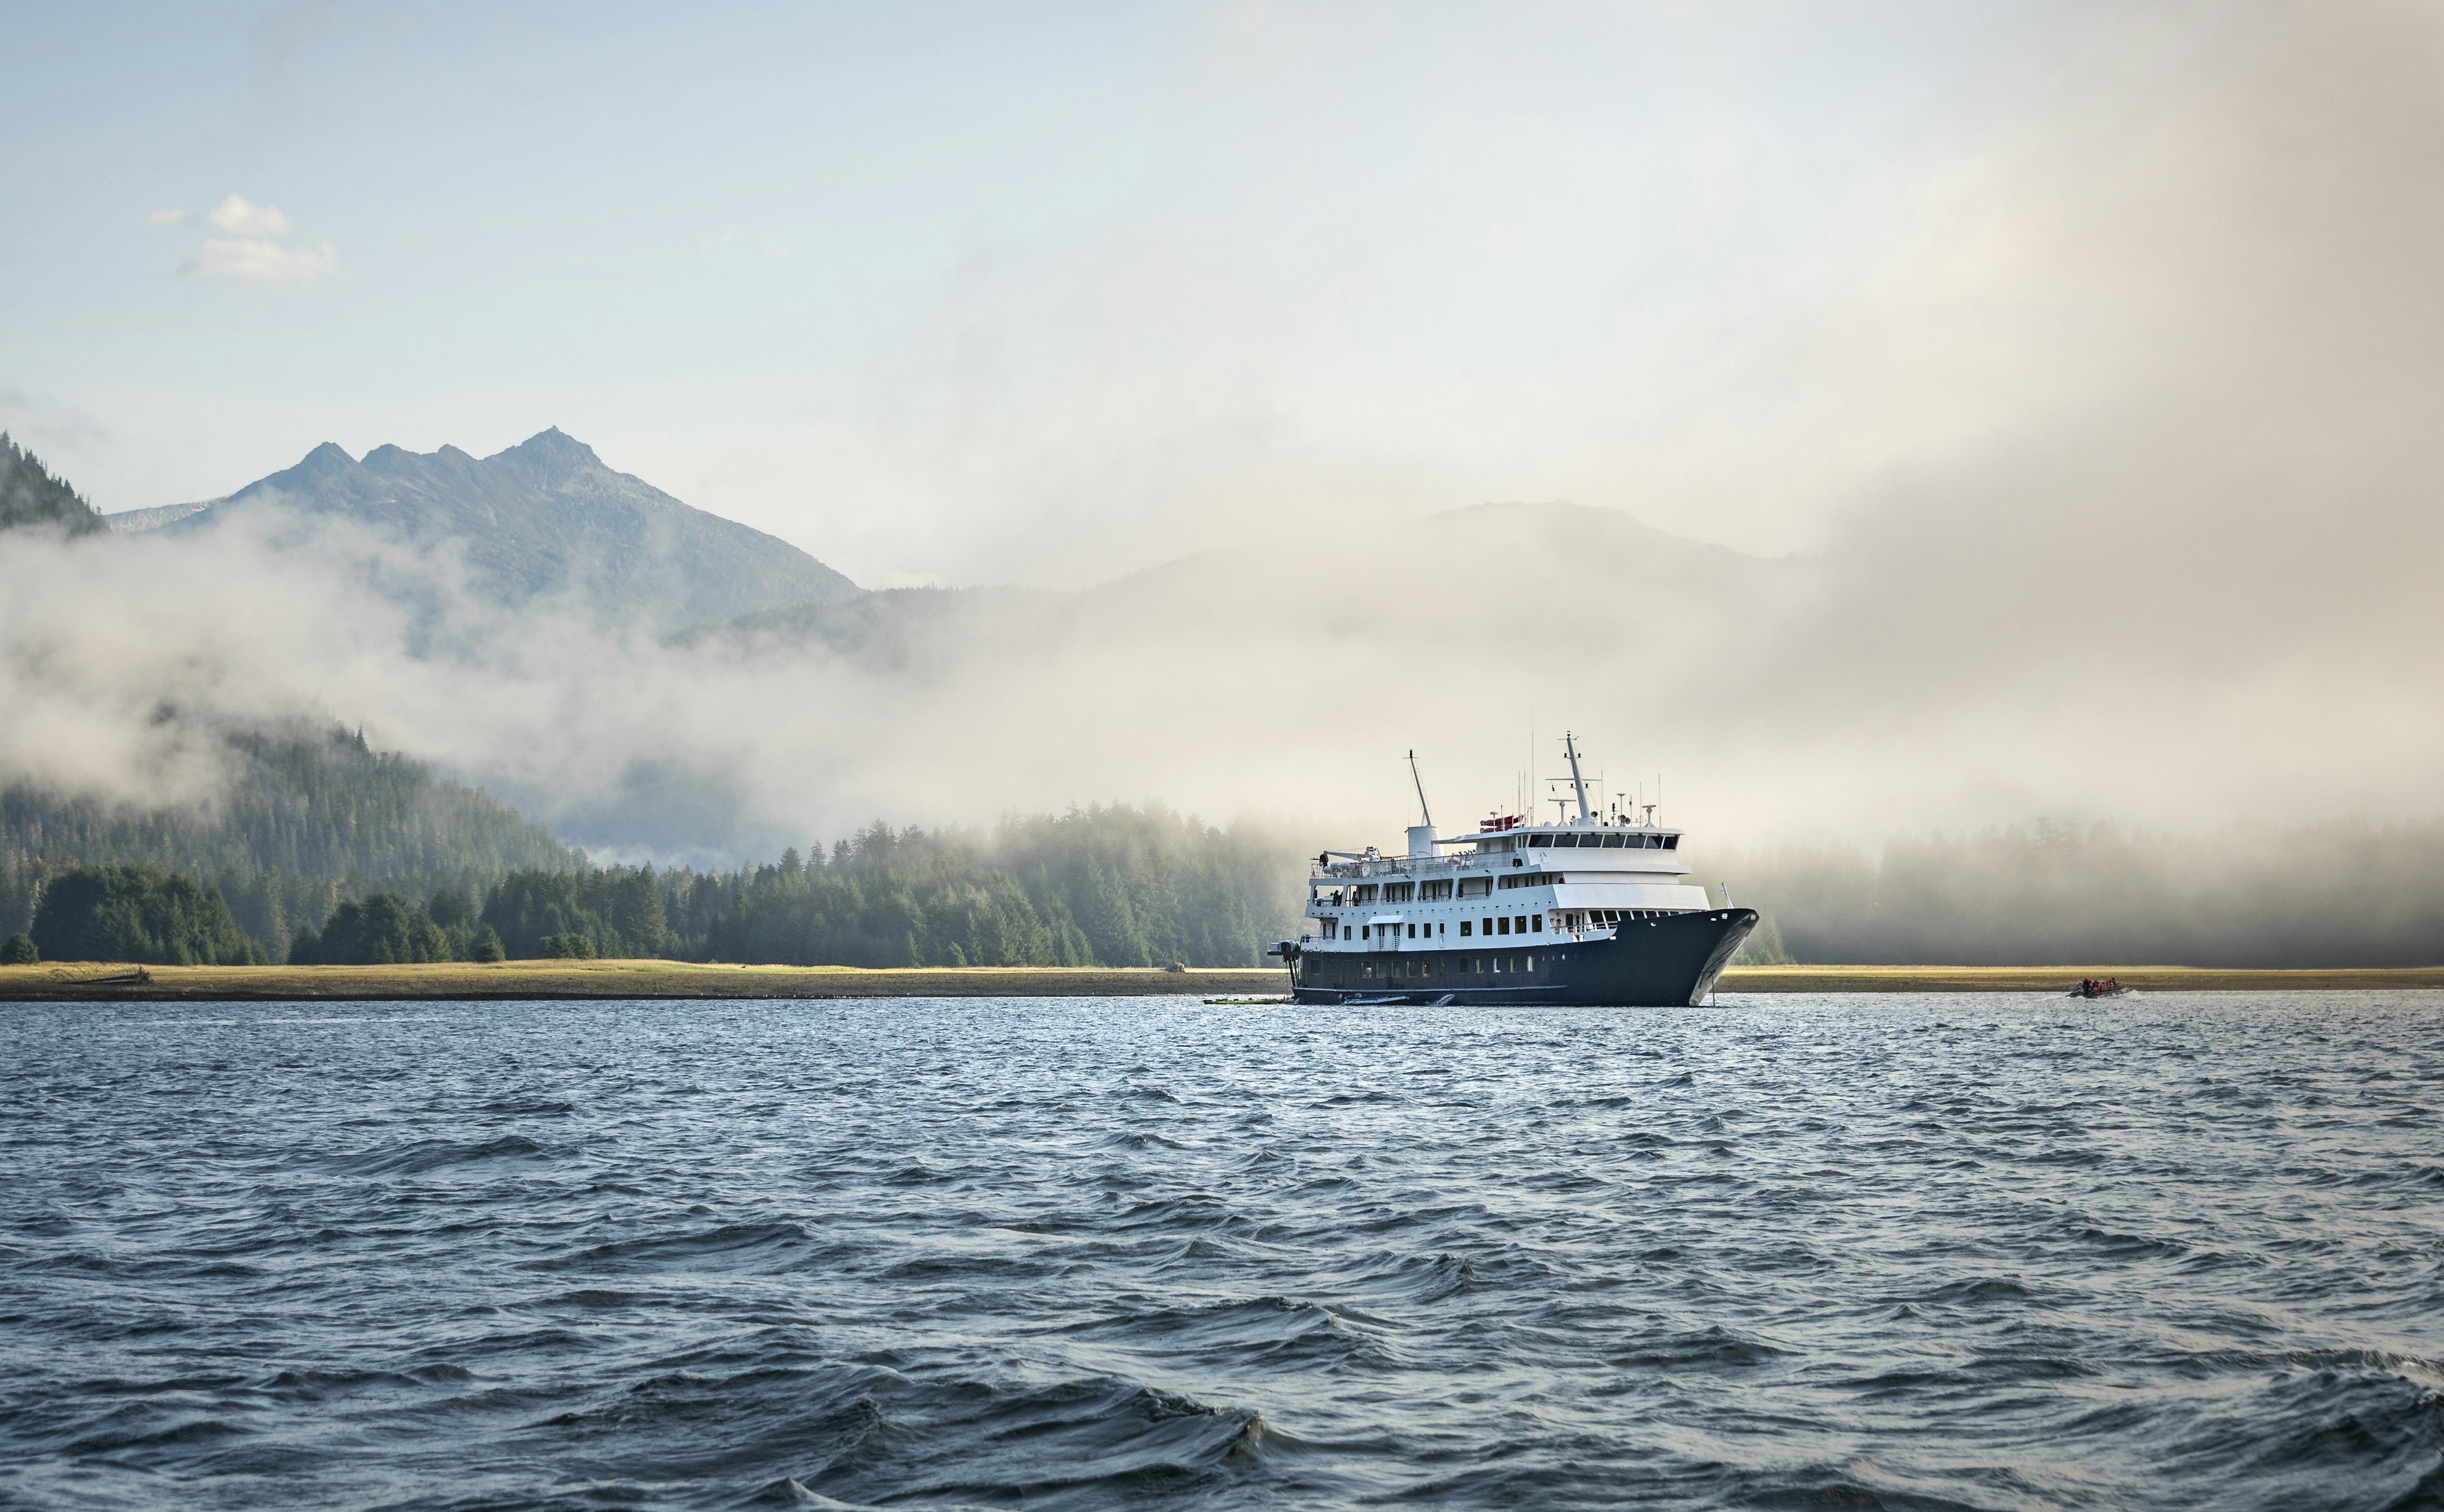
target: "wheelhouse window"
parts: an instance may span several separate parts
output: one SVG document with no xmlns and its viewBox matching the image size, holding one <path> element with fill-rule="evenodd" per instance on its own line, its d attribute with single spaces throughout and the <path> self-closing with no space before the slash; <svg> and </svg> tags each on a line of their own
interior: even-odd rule
<svg viewBox="0 0 2444 1512">
<path fill-rule="evenodd" d="M 1547 848 L 1553 841 L 1553 837 L 1542 834 L 1538 834 L 1528 837 L 1528 843 L 1530 848 Z"/>
</svg>

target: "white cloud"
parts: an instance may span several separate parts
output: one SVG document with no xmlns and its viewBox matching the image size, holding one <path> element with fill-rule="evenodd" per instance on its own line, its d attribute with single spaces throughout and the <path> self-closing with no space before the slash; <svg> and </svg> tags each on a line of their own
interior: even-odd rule
<svg viewBox="0 0 2444 1512">
<path fill-rule="evenodd" d="M 336 270 L 336 255 L 328 242 L 314 249 L 294 250 L 272 242 L 256 239 L 225 240 L 208 239 L 199 251 L 180 267 L 181 273 L 200 272 L 275 283 L 323 276 Z"/>
<path fill-rule="evenodd" d="M 288 219 L 277 208 L 253 204 L 232 192 L 210 214 L 210 220 L 216 229 L 232 235 L 252 236 L 279 235 L 290 230 Z"/>
<path fill-rule="evenodd" d="M 194 218 L 190 212 L 180 209 L 164 209 L 152 212 L 148 218 L 150 224 L 160 226 L 185 226 Z"/>
</svg>

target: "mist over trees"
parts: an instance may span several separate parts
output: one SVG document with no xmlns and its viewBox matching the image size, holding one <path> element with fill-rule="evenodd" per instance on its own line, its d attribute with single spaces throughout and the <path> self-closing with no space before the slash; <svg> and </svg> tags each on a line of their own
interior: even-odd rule
<svg viewBox="0 0 2444 1512">
<path fill-rule="evenodd" d="M 1812 964 L 2149 964 L 2247 968 L 2408 967 L 2444 964 L 2444 823 L 2377 825 L 2356 821 L 2296 825 L 2241 824 L 2202 835 L 2150 834 L 2101 823 L 2046 821 L 1963 837 L 1905 838 L 1889 841 L 1879 855 L 1845 845 L 1797 845 L 1694 857 L 1702 876 L 1730 884 L 1733 901 L 1761 909 L 1791 958 Z"/>
<path fill-rule="evenodd" d="M 879 822 L 805 857 L 791 849 L 778 862 L 730 872 L 633 868 L 511 875 L 487 895 L 482 913 L 513 957 L 551 954 L 546 940 L 581 935 L 596 956 L 650 955 L 749 963 L 869 966 L 1258 966 L 1267 944 L 1298 933 L 1298 856 L 1286 842 L 1267 835 L 1211 826 L 1161 808 L 1118 805 L 1008 819 L 990 832 L 897 830 Z"/>
<path fill-rule="evenodd" d="M 89 797 L 66 797 L 26 781 L 0 787 L 0 932 L 22 927 L 47 877 L 69 865 L 109 863 L 151 866 L 216 884 L 239 926 L 275 959 L 285 958 L 295 927 L 320 926 L 343 899 L 388 891 L 419 897 L 438 888 L 481 886 L 515 869 L 576 867 L 581 857 L 484 792 L 437 777 L 421 762 L 370 748 L 360 731 L 295 729 L 230 731 L 217 737 L 215 753 L 227 771 L 211 802 L 142 807 Z"/>
</svg>

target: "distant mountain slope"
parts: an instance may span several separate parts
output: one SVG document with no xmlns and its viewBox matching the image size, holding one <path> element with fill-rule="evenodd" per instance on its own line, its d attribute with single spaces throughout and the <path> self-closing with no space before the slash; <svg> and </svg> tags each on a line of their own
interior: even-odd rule
<svg viewBox="0 0 2444 1512">
<path fill-rule="evenodd" d="M 95 534 L 107 529 L 103 519 L 63 480 L 52 475 L 39 461 L 17 445 L 6 433 L 0 433 L 0 530 L 32 527 L 52 527 L 73 536 Z"/>
<path fill-rule="evenodd" d="M 1314 531 L 1287 551 L 1272 542 L 1187 556 L 1069 593 L 1002 587 L 878 591 L 851 602 L 797 606 L 694 627 L 668 638 L 675 647 L 756 655 L 835 655 L 877 672 L 933 671 L 995 657 L 1039 662 L 1059 646 L 1247 648 L 1231 658 L 1272 680 L 1267 652 L 1306 655 L 1323 646 L 1402 658 L 1422 645 L 1474 655 L 1492 645 L 1500 655 L 1537 641 L 1687 658 L 1698 644 L 1718 664 L 1741 626 L 1762 623 L 1764 601 L 1793 590 L 1808 564 L 1761 557 L 1668 533 L 1618 510 L 1554 502 L 1488 504 L 1437 513 L 1398 530 Z M 1213 657 L 1181 653 L 1179 666 L 1206 668 Z"/>
<path fill-rule="evenodd" d="M 927 587 L 875 590 L 851 599 L 804 604 L 738 617 L 723 622 L 694 626 L 665 637 L 665 644 L 683 651 L 714 648 L 750 657 L 771 653 L 793 654 L 820 647 L 871 673 L 899 673 L 937 669 L 945 655 L 987 637 L 1039 645 L 1076 611 L 1078 595 L 1039 589 L 987 586 L 959 589 Z"/>
<path fill-rule="evenodd" d="M 784 541 L 690 507 L 631 475 L 610 470 L 588 447 L 553 429 L 480 461 L 452 446 L 425 455 L 384 445 L 358 461 L 334 443 L 319 446 L 299 464 L 214 501 L 151 527 L 170 536 L 204 530 L 250 508 L 275 504 L 312 516 L 342 516 L 380 526 L 420 545 L 460 541 L 481 594 L 508 607 L 566 590 L 619 613 L 673 627 L 809 602 L 850 599 L 861 591 L 848 579 Z M 121 528 L 145 529 L 148 525 L 129 518 Z"/>
<path fill-rule="evenodd" d="M 441 778 L 412 758 L 370 749 L 361 735 L 332 729 L 231 733 L 227 739 L 230 772 L 223 793 L 206 805 L 148 809 L 60 795 L 23 782 L 0 786 L 0 935 L 22 928 L 40 878 L 62 866 L 84 863 L 142 863 L 178 871 L 223 886 L 243 928 L 274 951 L 285 950 L 287 924 L 317 925 L 341 894 L 392 888 L 421 895 L 436 885 L 487 881 L 515 870 L 560 870 L 578 864 L 578 855 L 488 794 Z"/>
<path fill-rule="evenodd" d="M 154 530 L 212 507 L 222 501 L 217 499 L 110 512 L 102 517 L 111 529 L 122 535 L 137 534 Z"/>
</svg>

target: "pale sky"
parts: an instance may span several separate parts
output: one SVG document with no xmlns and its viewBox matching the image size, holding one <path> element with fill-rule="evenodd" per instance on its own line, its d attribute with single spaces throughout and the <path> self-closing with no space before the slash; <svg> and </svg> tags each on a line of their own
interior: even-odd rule
<svg viewBox="0 0 2444 1512">
<path fill-rule="evenodd" d="M 1479 500 L 1565 498 L 1628 508 L 1665 527 L 1769 552 L 1807 546 L 1848 491 L 1980 438 L 2012 394 L 1958 403 L 1941 372 L 1890 389 L 1851 343 L 1882 340 L 1858 293 L 1889 277 L 1890 242 L 1960 163 L 2091 91 L 2135 99 L 2240 10 L 2017 5 L 626 7 L 380 4 L 53 6 L 6 5 L 11 87 L 0 95 L 0 421 L 108 510 L 213 497 L 294 462 L 318 442 L 493 451 L 555 423 L 682 500 L 777 533 L 861 581 L 1084 582 L 1199 548 L 1288 534 L 1321 514 L 1400 520 Z"/>
</svg>

